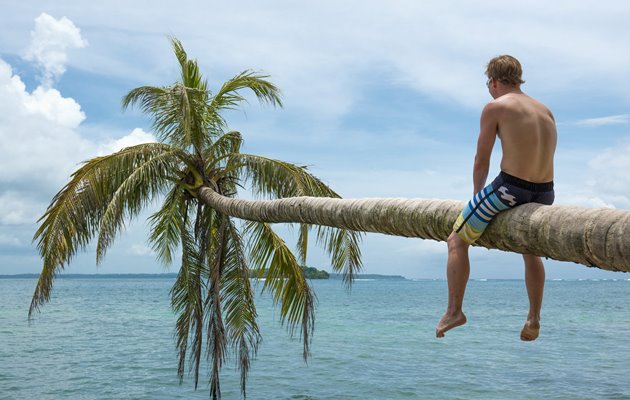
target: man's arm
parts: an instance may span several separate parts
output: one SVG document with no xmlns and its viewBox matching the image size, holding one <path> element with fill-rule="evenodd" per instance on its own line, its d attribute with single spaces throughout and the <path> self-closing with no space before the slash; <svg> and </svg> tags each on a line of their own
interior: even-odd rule
<svg viewBox="0 0 630 400">
<path fill-rule="evenodd" d="M 473 176 L 474 194 L 478 193 L 485 185 L 489 169 L 492 150 L 495 143 L 498 127 L 498 109 L 497 104 L 491 102 L 486 105 L 482 112 L 480 122 L 480 131 L 478 139 L 473 171 Z"/>
</svg>

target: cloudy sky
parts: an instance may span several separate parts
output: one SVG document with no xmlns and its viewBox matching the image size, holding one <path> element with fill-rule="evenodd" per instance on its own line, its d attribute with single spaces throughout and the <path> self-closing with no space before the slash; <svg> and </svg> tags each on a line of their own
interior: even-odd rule
<svg viewBox="0 0 630 400">
<path fill-rule="evenodd" d="M 522 60 L 526 92 L 550 106 L 558 122 L 559 142 L 556 157 L 556 204 L 630 209 L 630 23 L 630 4 L 625 1 L 536 1 L 524 2 L 486 1 L 457 3 L 440 1 L 317 1 L 161 2 L 113 0 L 93 3 L 45 0 L 34 2 L 9 2 L 0 15 L 0 274 L 35 273 L 42 267 L 31 240 L 39 219 L 54 194 L 67 182 L 70 173 L 84 160 L 137 143 L 153 140 L 149 121 L 133 110 L 123 113 L 120 106 L 122 95 L 140 85 L 167 85 L 177 80 L 177 67 L 167 37 L 178 36 L 192 58 L 197 58 L 212 88 L 246 68 L 264 72 L 283 90 L 284 109 L 262 108 L 254 101 L 227 116 L 231 128 L 244 133 L 246 151 L 306 165 L 344 197 L 410 197 L 467 200 L 472 191 L 471 169 L 481 108 L 489 100 L 483 72 L 489 58 L 506 52 Z M 411 278 L 444 278 L 445 245 L 441 243 L 369 234 L 362 245 L 366 273 L 402 274 Z M 73 273 L 163 272 L 146 245 L 147 226 L 142 219 L 129 225 L 102 265 L 96 268 L 92 249 L 77 258 L 66 270 Z M 522 278 L 520 256 L 474 248 L 471 252 L 473 278 Z M 548 278 L 628 278 L 624 275 L 589 269 L 572 263 L 548 262 Z M 310 264 L 328 270 L 325 258 L 315 250 Z M 491 176 L 497 173 L 500 154 L 495 152 Z"/>
</svg>

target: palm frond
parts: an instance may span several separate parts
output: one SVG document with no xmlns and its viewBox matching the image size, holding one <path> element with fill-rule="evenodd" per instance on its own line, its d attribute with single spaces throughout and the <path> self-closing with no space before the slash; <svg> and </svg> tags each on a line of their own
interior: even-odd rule
<svg viewBox="0 0 630 400">
<path fill-rule="evenodd" d="M 141 144 L 112 155 L 108 168 L 121 176 L 115 180 L 120 181 L 106 207 L 100 222 L 96 253 L 98 263 L 102 260 L 108 247 L 112 244 L 118 232 L 124 225 L 125 220 L 135 217 L 145 206 L 151 202 L 156 195 L 163 192 L 174 172 L 178 170 L 182 158 L 188 156 L 179 149 L 174 147 L 156 154 L 151 153 L 147 158 L 147 150 L 151 151 L 154 146 Z"/>
<path fill-rule="evenodd" d="M 131 90 L 123 99 L 123 110 L 134 105 L 138 105 L 141 111 L 153 117 L 152 128 L 159 140 L 166 142 L 185 150 L 193 147 L 198 150 L 208 143 L 210 139 L 207 134 L 208 128 L 206 119 L 208 92 L 204 89 L 188 87 L 181 83 L 176 83 L 166 87 L 157 87 L 145 86 Z"/>
<path fill-rule="evenodd" d="M 191 147 L 199 154 L 202 148 L 209 143 L 208 128 L 213 125 L 213 121 L 208 119 L 209 94 L 207 84 L 200 71 L 196 60 L 189 59 L 180 41 L 175 38 L 171 38 L 171 42 L 174 53 L 180 64 L 180 81 L 168 87 L 157 87 L 145 86 L 134 89 L 125 96 L 122 103 L 124 110 L 132 105 L 138 104 L 142 112 L 153 116 L 153 123 L 152 127 L 159 139 L 184 149 Z"/>
<path fill-rule="evenodd" d="M 333 197 L 341 197 L 315 176 L 309 173 L 306 167 L 255 155 L 240 153 L 232 155 L 230 162 L 241 167 L 240 173 L 242 178 L 250 182 L 254 195 L 275 198 L 279 198 L 300 196 Z"/>
<path fill-rule="evenodd" d="M 148 220 L 150 224 L 150 232 L 149 241 L 159 260 L 165 265 L 171 265 L 174 251 L 179 246 L 181 239 L 181 230 L 186 217 L 187 205 L 185 192 L 178 186 L 174 186 L 166 196 L 163 204 L 161 208 L 150 216 Z"/>
<path fill-rule="evenodd" d="M 204 151 L 203 156 L 206 161 L 207 159 L 206 172 L 207 175 L 212 175 L 212 171 L 222 169 L 224 172 L 231 167 L 220 168 L 221 164 L 227 164 L 231 155 L 239 152 L 243 141 L 241 134 L 236 131 L 230 131 L 220 136 Z M 222 173 L 224 176 L 225 172 Z"/>
<path fill-rule="evenodd" d="M 177 58 L 180 65 L 180 68 L 184 68 L 188 59 L 187 53 L 184 48 L 183 45 L 180 40 L 170 35 L 169 39 L 171 43 L 171 46 L 176 57 Z"/>
<path fill-rule="evenodd" d="M 218 113 L 223 110 L 235 108 L 246 99 L 238 91 L 246 89 L 252 90 L 261 103 L 282 107 L 282 103 L 280 90 L 276 86 L 266 79 L 269 75 L 262 75 L 252 71 L 247 70 L 242 72 L 225 82 L 211 100 L 210 107 L 214 112 Z"/>
<path fill-rule="evenodd" d="M 176 324 L 175 334 L 178 353 L 178 374 L 181 385 L 184 376 L 189 343 L 191 356 L 190 364 L 194 375 L 195 388 L 197 388 L 203 343 L 203 331 L 204 303 L 203 296 L 205 279 L 204 268 L 200 251 L 191 232 L 191 223 L 186 222 L 179 227 L 182 246 L 182 264 L 176 280 L 171 290 L 171 304 L 174 311 L 178 314 Z"/>
<path fill-rule="evenodd" d="M 315 176 L 309 173 L 306 167 L 254 155 L 240 153 L 232 156 L 231 162 L 242 166 L 241 175 L 244 179 L 249 180 L 254 194 L 280 198 L 298 196 L 331 197 L 337 198 L 341 197 Z M 359 244 L 362 238 L 362 233 L 336 228 L 319 226 L 317 232 L 317 243 L 322 244 L 331 257 L 331 263 L 334 270 L 343 273 L 345 285 L 350 286 L 355 276 L 362 268 L 361 255 Z M 308 245 L 309 226 L 301 224 L 298 239 L 298 254 L 301 262 L 305 264 Z"/>
<path fill-rule="evenodd" d="M 266 271 L 266 278 L 263 288 L 271 293 L 275 303 L 280 303 L 281 322 L 287 322 L 290 333 L 294 333 L 295 329 L 299 326 L 303 344 L 303 358 L 307 359 L 309 352 L 310 340 L 314 326 L 315 296 L 303 275 L 302 269 L 291 251 L 286 244 L 271 228 L 269 224 L 250 221 L 245 225 L 249 238 L 250 259 L 255 268 Z"/>
<path fill-rule="evenodd" d="M 254 294 L 250 282 L 249 273 L 240 232 L 228 218 L 226 235 L 229 242 L 225 259 L 225 267 L 222 279 L 222 299 L 228 338 L 237 358 L 237 366 L 241 374 L 241 390 L 244 397 L 246 396 L 246 382 L 251 360 L 256 354 L 262 338 L 256 321 L 257 313 L 254 301 Z"/>
<path fill-rule="evenodd" d="M 146 114 L 153 114 L 158 111 L 163 102 L 166 102 L 169 96 L 169 87 L 141 86 L 130 91 L 122 98 L 122 107 L 124 111 L 131 106 L 136 105 L 140 108 L 140 111 Z"/>
<path fill-rule="evenodd" d="M 218 224 L 217 232 L 208 239 L 212 241 L 216 243 L 209 244 L 208 248 L 212 250 L 212 258 L 209 259 L 210 274 L 209 278 L 208 291 L 205 303 L 205 317 L 207 321 L 207 339 L 208 355 L 211 361 L 210 392 L 213 399 L 221 397 L 219 372 L 227 356 L 227 341 L 226 330 L 223 318 L 223 313 L 221 299 L 221 285 L 223 270 L 225 269 L 227 254 L 229 250 L 229 245 L 227 232 L 228 228 L 228 217 L 223 215 L 218 215 L 216 219 Z"/>
<path fill-rule="evenodd" d="M 267 104 L 282 107 L 282 103 L 280 90 L 274 85 L 266 79 L 268 76 L 258 74 L 252 71 L 246 70 L 237 75 L 225 82 L 215 95 L 210 97 L 207 112 L 207 125 L 214 136 L 219 135 L 227 128 L 227 123 L 221 114 L 222 111 L 235 109 L 247 99 L 239 92 L 245 89 L 251 90 L 262 104 Z"/>
<path fill-rule="evenodd" d="M 170 146 L 157 143 L 149 143 L 124 149 L 111 155 L 94 158 L 88 161 L 72 175 L 70 182 L 55 195 L 45 213 L 40 219 L 41 224 L 32 239 L 37 242 L 37 248 L 43 260 L 43 267 L 33 297 L 29 311 L 29 316 L 50 298 L 50 294 L 55 276 L 68 263 L 78 251 L 84 249 L 98 230 L 105 210 L 118 188 L 137 166 L 152 158 L 171 150 Z"/>
<path fill-rule="evenodd" d="M 344 229 L 322 226 L 317 226 L 317 240 L 318 244 L 322 245 L 331 258 L 331 264 L 334 271 L 342 273 L 344 282 L 349 288 L 355 277 L 362 269 L 361 253 L 359 245 L 364 233 Z"/>
<path fill-rule="evenodd" d="M 185 141 L 177 138 L 177 134 L 181 132 L 179 103 L 178 99 L 181 95 L 182 90 L 181 85 L 173 85 L 169 87 L 158 87 L 146 86 L 135 88 L 125 95 L 122 102 L 123 110 L 131 106 L 138 105 L 139 109 L 145 114 L 153 116 L 152 129 L 160 141 L 166 141 L 176 145 Z"/>
<path fill-rule="evenodd" d="M 180 135 L 171 135 L 170 139 L 182 147 L 192 146 L 197 153 L 200 153 L 203 147 L 209 143 L 208 127 L 212 125 L 212 121 L 207 119 L 208 103 L 210 94 L 207 88 L 207 83 L 200 71 L 197 61 L 189 59 L 185 51 L 181 42 L 172 36 L 171 41 L 173 50 L 180 64 L 180 70 L 181 82 L 175 85 L 172 100 L 178 108 L 179 114 L 177 130 Z M 179 142 L 174 139 L 186 139 L 182 142 Z"/>
<path fill-rule="evenodd" d="M 202 92 L 206 91 L 207 85 L 199 69 L 197 61 L 193 59 L 189 59 L 187 54 L 180 40 L 172 36 L 170 39 L 173 51 L 180 65 L 180 71 L 181 81 L 184 87 L 195 89 Z"/>
<path fill-rule="evenodd" d="M 302 265 L 306 265 L 307 254 L 308 248 L 308 235 L 312 225 L 301 223 L 299 226 L 299 232 L 297 246 L 297 251 L 299 260 Z"/>
</svg>

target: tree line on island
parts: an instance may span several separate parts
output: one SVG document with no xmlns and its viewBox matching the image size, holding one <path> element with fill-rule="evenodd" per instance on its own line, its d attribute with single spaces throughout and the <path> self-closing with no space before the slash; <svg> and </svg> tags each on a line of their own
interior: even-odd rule
<svg viewBox="0 0 630 400">
<path fill-rule="evenodd" d="M 302 273 L 305 278 L 310 279 L 329 279 L 331 274 L 324 270 L 319 270 L 315 267 L 301 266 Z M 252 279 L 267 279 L 267 274 L 265 270 L 257 270 L 253 269 L 249 271 L 249 277 Z"/>
</svg>

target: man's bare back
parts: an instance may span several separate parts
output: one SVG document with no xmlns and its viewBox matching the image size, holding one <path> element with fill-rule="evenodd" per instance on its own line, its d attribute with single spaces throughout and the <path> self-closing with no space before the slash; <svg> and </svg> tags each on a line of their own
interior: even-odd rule
<svg viewBox="0 0 630 400">
<path fill-rule="evenodd" d="M 557 140 L 557 135 L 554 118 L 550 110 L 540 102 L 519 91 L 505 94 L 490 102 L 497 108 L 497 131 L 502 147 L 502 153 L 501 170 L 509 174 L 531 182 L 548 182 L 553 180 L 553 161 Z"/>
</svg>

